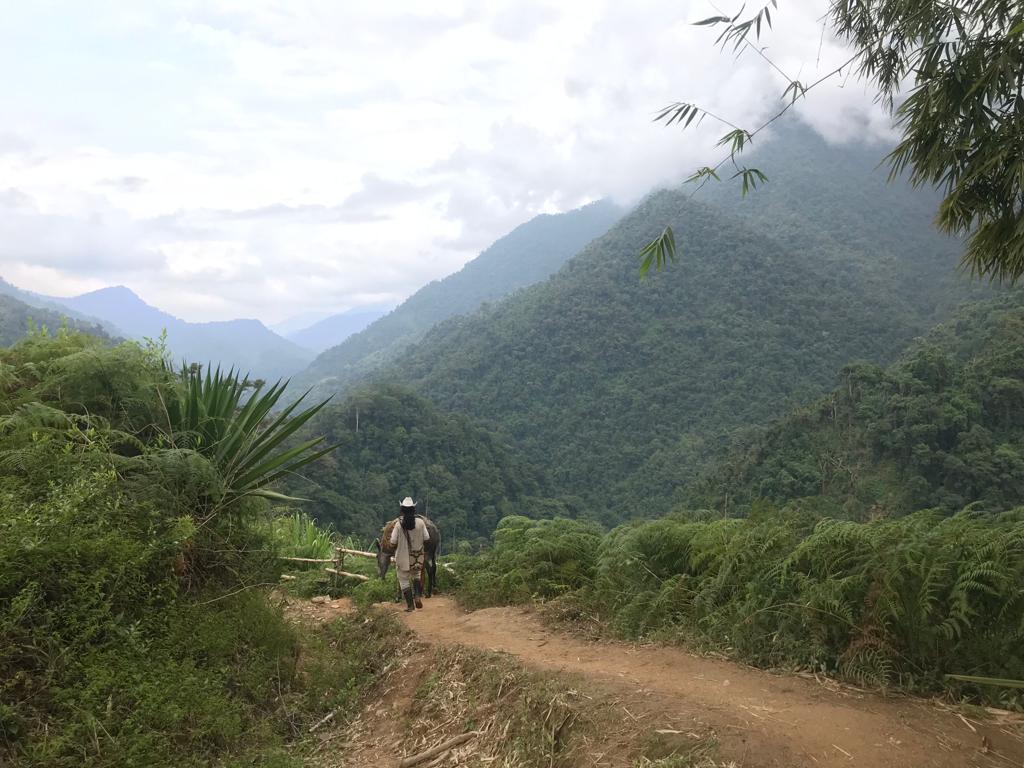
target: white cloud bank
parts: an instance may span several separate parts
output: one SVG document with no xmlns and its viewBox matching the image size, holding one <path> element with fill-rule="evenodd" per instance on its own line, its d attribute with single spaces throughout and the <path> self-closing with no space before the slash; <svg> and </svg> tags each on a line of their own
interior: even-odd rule
<svg viewBox="0 0 1024 768">
<path fill-rule="evenodd" d="M 67 0 L 9 8 L 0 35 L 0 126 L 0 276 L 35 291 L 66 295 L 122 282 L 162 309 L 194 321 L 254 315 L 270 323 L 301 312 L 338 311 L 366 303 L 397 302 L 423 284 L 456 270 L 492 241 L 537 213 L 565 210 L 608 195 L 629 203 L 655 186 L 673 184 L 718 155 L 710 147 L 722 129 L 707 122 L 698 134 L 652 125 L 652 113 L 671 100 L 693 101 L 747 126 L 777 107 L 781 79 L 751 53 L 737 60 L 713 47 L 715 33 L 691 23 L 717 11 L 707 0 L 622 3 L 611 0 L 420 3 L 244 0 L 81 4 Z M 809 82 L 848 55 L 821 27 L 828 0 L 792 1 L 776 12 L 776 29 L 763 38 L 769 54 L 789 74 Z M 800 111 L 826 137 L 841 141 L 885 133 L 888 123 L 862 85 L 854 81 L 820 89 Z"/>
</svg>

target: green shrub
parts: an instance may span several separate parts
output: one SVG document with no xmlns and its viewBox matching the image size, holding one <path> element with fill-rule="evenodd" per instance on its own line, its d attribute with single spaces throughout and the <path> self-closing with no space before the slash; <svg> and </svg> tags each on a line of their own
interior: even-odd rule
<svg viewBox="0 0 1024 768">
<path fill-rule="evenodd" d="M 564 519 L 534 520 L 512 515 L 501 520 L 494 534 L 494 548 L 478 556 L 460 556 L 451 559 L 452 566 L 460 577 L 459 598 L 469 606 L 511 604 L 536 598 L 549 599 L 582 587 L 591 581 L 602 531 L 597 524 Z"/>
<path fill-rule="evenodd" d="M 278 582 L 276 548 L 259 522 L 268 516 L 267 501 L 247 495 L 229 498 L 214 446 L 181 447 L 157 420 L 167 390 L 180 386 L 154 351 L 130 343 L 111 348 L 72 333 L 49 338 L 36 335 L 0 354 L 0 764 L 14 768 L 133 765 L 194 766 L 245 764 L 293 765 L 285 745 L 323 715 L 323 706 L 346 703 L 377 663 L 373 640 L 331 639 L 333 653 L 311 652 L 267 599 L 265 588 Z"/>
</svg>

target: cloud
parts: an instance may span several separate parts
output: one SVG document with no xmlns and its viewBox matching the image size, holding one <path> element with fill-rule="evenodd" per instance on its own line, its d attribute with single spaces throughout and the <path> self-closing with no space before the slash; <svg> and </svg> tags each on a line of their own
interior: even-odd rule
<svg viewBox="0 0 1024 768">
<path fill-rule="evenodd" d="M 153 272 L 166 266 L 163 255 L 149 243 L 143 225 L 102 199 L 92 197 L 83 204 L 84 213 L 77 215 L 46 211 L 27 193 L 13 188 L 0 193 L 0 263 L 7 267 L 42 267 L 72 275 L 104 277 Z"/>
<path fill-rule="evenodd" d="M 88 9 L 64 0 L 48 12 L 26 3 L 11 12 L 0 35 L 0 66 L 19 73 L 21 87 L 0 105 L 0 179 L 0 274 L 17 275 L 33 290 L 89 288 L 123 282 L 168 311 L 194 321 L 256 315 L 269 322 L 303 311 L 336 312 L 366 303 L 397 302 L 425 283 L 455 271 L 489 244 L 535 214 L 561 211 L 607 196 L 628 204 L 658 185 L 675 185 L 698 166 L 714 162 L 723 126 L 707 119 L 700 130 L 685 133 L 651 124 L 656 109 L 675 100 L 693 101 L 737 125 L 754 126 L 779 107 L 784 80 L 756 55 L 733 56 L 714 48 L 714 32 L 691 23 L 716 12 L 707 0 L 650 0 L 628 5 L 609 0 L 453 2 L 429 11 L 416 2 L 386 3 L 158 0 L 129 8 L 104 4 Z M 828 0 L 810 0 L 781 10 L 763 41 L 768 55 L 791 76 L 809 82 L 841 61 L 847 51 L 820 28 Z M 834 142 L 890 135 L 889 121 L 860 83 L 838 81 L 814 94 L 796 113 Z M 52 21 L 55 12 L 77 31 L 70 39 Z"/>
<path fill-rule="evenodd" d="M 28 151 L 32 148 L 31 142 L 27 139 L 17 134 L 6 131 L 0 131 L 0 155 L 19 153 L 24 153 Z"/>
<path fill-rule="evenodd" d="M 101 186 L 111 187 L 129 193 L 136 193 L 141 191 L 146 185 L 148 180 L 142 177 L 136 176 L 124 176 L 116 178 L 106 179 L 99 182 Z"/>
</svg>

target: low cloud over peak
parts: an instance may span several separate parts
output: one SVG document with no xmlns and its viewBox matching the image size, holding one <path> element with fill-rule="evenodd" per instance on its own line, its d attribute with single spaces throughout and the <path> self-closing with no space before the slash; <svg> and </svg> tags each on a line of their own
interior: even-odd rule
<svg viewBox="0 0 1024 768">
<path fill-rule="evenodd" d="M 162 308 L 193 321 L 256 315 L 269 323 L 306 310 L 330 312 L 358 305 L 365 295 L 394 304 L 427 282 L 455 271 L 489 243 L 537 213 L 565 210 L 608 196 L 629 203 L 658 185 L 678 184 L 695 167 L 717 159 L 714 142 L 722 128 L 707 120 L 700 132 L 685 134 L 650 123 L 655 110 L 673 100 L 695 101 L 734 122 L 751 125 L 780 105 L 781 78 L 755 56 L 735 58 L 714 48 L 714 33 L 691 23 L 715 12 L 708 2 L 541 2 L 457 3 L 426 14 L 419 4 L 364 6 L 355 4 L 193 3 L 162 0 L 125 10 L 64 2 L 48 11 L 28 3 L 11 12 L 0 34 L 0 64 L 19 75 L 19 86 L 0 105 L 0 118 L 13 129 L 0 133 L 0 273 L 35 291 L 74 293 L 112 284 L 128 284 Z M 781 68 L 805 81 L 834 66 L 846 52 L 820 28 L 827 0 L 781 9 L 763 44 Z M 854 81 L 824 88 L 801 108 L 802 118 L 836 142 L 886 134 L 890 126 L 868 92 Z"/>
</svg>

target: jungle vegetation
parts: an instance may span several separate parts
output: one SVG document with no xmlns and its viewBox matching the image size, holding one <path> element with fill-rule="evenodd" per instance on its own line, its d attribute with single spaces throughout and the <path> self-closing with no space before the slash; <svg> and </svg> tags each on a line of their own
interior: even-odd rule
<svg viewBox="0 0 1024 768">
<path fill-rule="evenodd" d="M 380 380 L 409 386 L 444 409 L 464 414 L 507 437 L 529 462 L 549 469 L 555 495 L 578 496 L 608 523 L 667 511 L 679 500 L 678 491 L 727 440 L 731 430 L 763 422 L 830 390 L 837 370 L 854 359 L 889 364 L 909 342 L 949 316 L 962 299 L 985 295 L 988 289 L 954 272 L 961 245 L 936 233 L 929 222 L 933 198 L 872 173 L 871 147 L 830 148 L 808 131 L 780 137 L 776 152 L 792 154 L 788 180 L 744 199 L 695 201 L 687 188 L 655 193 L 550 279 L 475 314 L 445 321 L 380 376 Z M 675 269 L 638 279 L 634 254 L 666 220 L 686 224 L 677 230 L 688 255 Z M 827 163 L 845 182 L 827 185 L 817 170 Z"/>
<path fill-rule="evenodd" d="M 1009 706 L 1021 705 L 1020 690 L 953 681 L 947 675 L 1024 679 L 1024 506 L 1024 297 L 1017 291 L 964 307 L 954 318 L 918 340 L 889 369 L 862 363 L 844 367 L 836 391 L 764 427 L 735 435 L 734 443 L 686 491 L 686 500 L 671 513 L 651 521 L 630 521 L 609 531 L 583 520 L 506 518 L 500 522 L 488 551 L 456 560 L 460 597 L 469 607 L 544 600 L 557 617 L 630 638 L 656 638 L 707 646 L 763 666 L 810 669 L 865 684 L 971 696 Z"/>
<path fill-rule="evenodd" d="M 332 629 L 333 637 L 301 639 L 267 597 L 266 586 L 277 582 L 279 566 L 266 485 L 279 470 L 297 470 L 319 450 L 308 444 L 286 452 L 278 447 L 316 411 L 300 407 L 276 421 L 264 419 L 276 391 L 253 389 L 233 374 L 171 368 L 159 346 L 109 342 L 65 329 L 52 336 L 38 330 L 0 353 L 0 653 L 0 764 L 17 768 L 138 765 L 185 766 L 297 765 L 299 759 L 286 748 L 329 710 L 350 705 L 383 656 L 390 632 L 373 641 L 341 624 Z"/>
<path fill-rule="evenodd" d="M 760 498 L 779 504 L 805 498 L 835 516 L 861 520 L 902 515 L 917 509 L 932 508 L 951 513 L 968 506 L 991 514 L 1013 509 L 1024 499 L 1024 295 L 1015 290 L 1000 299 L 970 305 L 917 342 L 889 369 L 862 362 L 843 367 L 834 392 L 766 426 L 737 434 L 730 449 L 688 489 L 685 504 L 740 515 Z"/>
<path fill-rule="evenodd" d="M 385 522 L 397 517 L 399 500 L 411 494 L 441 527 L 449 550 L 459 541 L 474 547 L 486 542 L 500 518 L 513 513 L 533 517 L 573 516 L 579 512 L 579 499 L 552 500 L 550 486 L 543 472 L 523 460 L 497 436 L 463 416 L 444 412 L 424 398 L 393 384 L 354 393 L 342 404 L 328 406 L 305 426 L 302 435 L 322 435 L 337 450 L 281 483 L 289 494 L 310 500 L 302 506 L 320 524 L 360 537 L 367 545 L 378 533 Z"/>
</svg>

